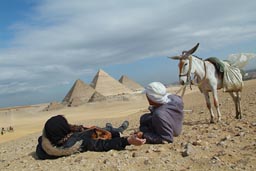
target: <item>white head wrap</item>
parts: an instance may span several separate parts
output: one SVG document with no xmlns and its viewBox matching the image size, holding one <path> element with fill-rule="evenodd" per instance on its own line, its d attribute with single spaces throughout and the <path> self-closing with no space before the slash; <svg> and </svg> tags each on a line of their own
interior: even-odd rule
<svg viewBox="0 0 256 171">
<path fill-rule="evenodd" d="M 147 85 L 149 86 L 146 86 L 144 91 L 147 95 L 148 98 L 154 102 L 161 104 L 165 104 L 171 101 L 168 97 L 170 94 L 166 92 L 166 88 L 162 83 L 158 82 L 153 82 L 149 84 Z"/>
</svg>

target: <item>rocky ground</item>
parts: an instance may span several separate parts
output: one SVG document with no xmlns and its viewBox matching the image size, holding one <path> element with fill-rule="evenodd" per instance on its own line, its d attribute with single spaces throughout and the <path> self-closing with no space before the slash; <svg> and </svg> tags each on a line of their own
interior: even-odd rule
<svg viewBox="0 0 256 171">
<path fill-rule="evenodd" d="M 171 144 L 153 145 L 147 144 L 139 147 L 135 146 L 128 146 L 126 150 L 120 151 L 112 150 L 108 152 L 86 152 L 53 160 L 37 160 L 35 153 L 35 149 L 37 142 L 37 138 L 41 133 L 33 134 L 16 140 L 3 143 L 0 144 L 0 171 L 19 170 L 87 170 L 105 170 L 129 170 L 133 171 L 140 170 L 163 170 L 184 171 L 189 170 L 193 171 L 200 170 L 247 170 L 252 171 L 256 170 L 256 88 L 256 80 L 245 81 L 245 87 L 242 94 L 242 104 L 243 118 L 240 120 L 235 119 L 235 111 L 233 103 L 229 95 L 219 91 L 219 97 L 221 106 L 222 118 L 222 122 L 213 124 L 209 123 L 210 116 L 205 104 L 203 95 L 198 92 L 189 94 L 184 97 L 185 107 L 186 110 L 192 110 L 192 112 L 186 112 L 182 134 L 175 138 L 175 142 Z M 146 109 L 125 117 L 109 119 L 103 119 L 91 120 L 83 124 L 88 125 L 94 125 L 103 126 L 107 122 L 112 122 L 115 127 L 126 119 L 131 123 L 124 135 L 128 135 L 138 128 L 139 124 L 138 121 L 141 114 L 147 112 Z"/>
</svg>

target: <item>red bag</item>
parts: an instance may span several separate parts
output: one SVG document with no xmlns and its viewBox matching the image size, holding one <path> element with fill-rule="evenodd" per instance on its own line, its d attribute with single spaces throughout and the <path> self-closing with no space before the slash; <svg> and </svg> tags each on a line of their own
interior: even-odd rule
<svg viewBox="0 0 256 171">
<path fill-rule="evenodd" d="M 85 131 L 93 130 L 92 136 L 91 134 L 92 139 L 100 139 L 104 140 L 111 139 L 112 137 L 112 136 L 111 132 L 108 131 L 103 129 L 96 126 L 93 126 L 91 127 Z"/>
</svg>

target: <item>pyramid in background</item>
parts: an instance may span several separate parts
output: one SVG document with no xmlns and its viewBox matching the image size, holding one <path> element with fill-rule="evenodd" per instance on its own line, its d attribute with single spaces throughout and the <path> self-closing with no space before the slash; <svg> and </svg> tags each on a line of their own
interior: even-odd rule
<svg viewBox="0 0 256 171">
<path fill-rule="evenodd" d="M 127 76 L 123 75 L 119 80 L 120 84 L 121 83 L 130 89 L 134 91 L 140 91 L 144 89 L 142 86 L 129 78 Z"/>
<path fill-rule="evenodd" d="M 109 96 L 123 94 L 128 94 L 132 93 L 132 90 L 131 90 L 122 84 L 118 81 L 116 80 L 108 74 L 107 73 L 100 69 L 95 76 L 92 82 L 91 81 L 91 86 L 98 92 L 104 96 Z"/>
<path fill-rule="evenodd" d="M 94 102 L 101 101 L 105 101 L 106 99 L 106 97 L 96 91 L 95 92 L 91 97 L 88 102 Z"/>
<path fill-rule="evenodd" d="M 76 80 L 72 87 L 69 91 L 65 97 L 62 102 L 65 104 L 71 105 L 69 104 L 72 103 L 76 102 L 77 105 L 79 100 L 79 103 L 85 102 L 89 102 L 88 101 L 94 93 L 96 91 L 89 85 L 85 84 L 82 80 L 78 79 L 79 80 Z"/>
<path fill-rule="evenodd" d="M 60 103 L 53 101 L 55 102 L 51 102 L 43 111 L 47 111 L 56 110 L 64 108 L 64 105 Z"/>
<path fill-rule="evenodd" d="M 72 97 L 72 101 L 67 105 L 70 107 L 76 107 L 84 103 L 83 102 L 79 97 L 74 97 L 73 99 Z"/>
</svg>

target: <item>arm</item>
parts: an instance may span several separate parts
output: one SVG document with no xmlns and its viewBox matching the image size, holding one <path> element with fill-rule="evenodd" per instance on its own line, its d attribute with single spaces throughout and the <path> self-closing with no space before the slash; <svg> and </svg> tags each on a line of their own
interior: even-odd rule
<svg viewBox="0 0 256 171">
<path fill-rule="evenodd" d="M 164 140 L 159 136 L 156 134 L 152 132 L 147 132 L 143 133 L 143 138 L 145 138 L 147 142 L 147 143 L 152 144 L 162 144 Z"/>
<path fill-rule="evenodd" d="M 152 129 L 152 113 L 147 113 L 143 115 L 140 117 L 140 128 L 139 126 L 140 131 L 145 132 L 150 132 L 154 131 Z"/>
<path fill-rule="evenodd" d="M 127 140 L 127 138 L 116 138 L 108 140 L 104 140 L 100 139 L 96 140 L 92 139 L 87 138 L 89 139 L 84 139 L 81 147 L 82 151 L 108 151 L 112 149 L 117 150 L 122 150 L 129 144 Z"/>
<path fill-rule="evenodd" d="M 86 128 L 82 125 L 75 125 L 69 124 L 71 132 L 81 132 L 87 129 L 89 128 Z"/>
<path fill-rule="evenodd" d="M 84 139 L 81 147 L 83 151 L 108 151 L 112 149 L 117 150 L 122 150 L 128 145 L 141 145 L 145 143 L 146 141 L 145 139 L 141 139 L 139 138 L 135 135 L 131 135 L 128 137 L 119 137 L 107 140 L 97 139 L 99 140 L 89 139 Z"/>
</svg>

